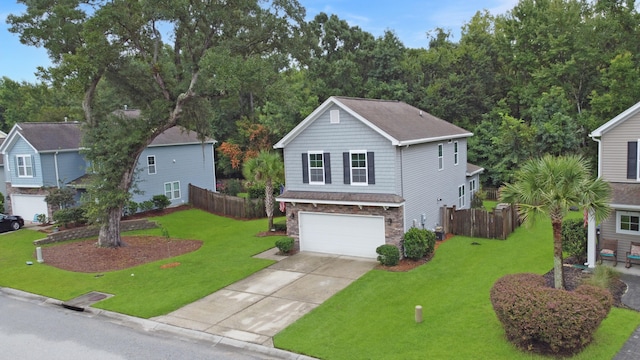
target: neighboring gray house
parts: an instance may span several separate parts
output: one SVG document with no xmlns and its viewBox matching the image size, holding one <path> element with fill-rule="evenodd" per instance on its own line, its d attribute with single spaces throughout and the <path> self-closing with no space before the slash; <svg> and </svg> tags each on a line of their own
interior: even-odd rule
<svg viewBox="0 0 640 360">
<path fill-rule="evenodd" d="M 286 191 L 276 199 L 287 203 L 287 227 L 289 235 L 297 239 L 301 250 L 375 258 L 377 246 L 387 243 L 399 246 L 404 233 L 413 226 L 432 230 L 441 223 L 440 212 L 443 205 L 454 206 L 460 209 L 469 207 L 472 193 L 478 189 L 479 175 L 483 169 L 467 163 L 467 139 L 472 133 L 402 102 L 341 97 L 330 97 L 273 147 L 283 149 L 285 166 Z"/>
<path fill-rule="evenodd" d="M 6 199 L 6 186 L 5 182 L 4 165 L 4 157 L 0 157 L 0 192 Z M 0 131 L 0 145 L 3 143 L 7 136 L 7 134 L 2 131 Z"/>
<path fill-rule="evenodd" d="M 618 261 L 624 262 L 626 258 L 626 252 L 630 250 L 630 241 L 640 241 L 640 145 L 640 102 L 639 102 L 592 132 L 589 136 L 598 143 L 598 176 L 609 183 L 612 189 L 612 197 L 610 203 L 612 210 L 610 217 L 601 224 L 601 230 L 600 239 L 607 239 L 618 240 Z M 595 268 L 596 253 L 595 238 L 595 222 L 590 218 L 588 265 Z"/>
<path fill-rule="evenodd" d="M 44 200 L 51 188 L 71 186 L 82 190 L 82 179 L 86 178 L 87 161 L 80 152 L 80 145 L 82 133 L 80 124 L 76 122 L 65 122 L 61 123 L 19 123 L 13 127 L 0 147 L 0 152 L 3 156 L 6 191 L 5 210 L 9 213 L 23 216 L 27 220 L 34 221 L 37 214 L 46 214 L 51 218 L 52 212 Z M 207 189 L 215 190 L 215 170 L 213 148 L 214 140 L 209 139 L 203 143 L 197 139 L 196 134 L 175 126 L 157 137 L 142 154 L 137 165 L 136 180 L 137 187 L 143 194 L 133 194 L 133 200 L 137 202 L 150 199 L 153 195 L 164 194 L 171 200 L 173 206 L 188 202 L 188 183 Z"/>
</svg>

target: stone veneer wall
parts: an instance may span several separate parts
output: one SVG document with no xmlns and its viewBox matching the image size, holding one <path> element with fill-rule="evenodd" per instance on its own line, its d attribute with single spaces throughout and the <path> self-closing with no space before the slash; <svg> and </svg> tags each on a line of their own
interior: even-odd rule
<svg viewBox="0 0 640 360">
<path fill-rule="evenodd" d="M 287 203 L 286 213 L 287 231 L 287 235 L 295 239 L 296 247 L 299 247 L 299 211 L 356 215 L 372 215 L 384 217 L 385 231 L 385 243 L 397 246 L 401 251 L 400 244 L 404 234 L 404 230 L 403 207 L 390 207 L 386 209 L 380 206 L 363 206 L 361 210 L 358 206 L 344 205 L 332 205 L 318 204 L 315 207 L 313 204 L 299 203 L 293 204 Z M 391 219 L 391 224 L 388 223 Z"/>
<path fill-rule="evenodd" d="M 70 240 L 85 238 L 99 235 L 99 227 L 89 226 L 82 227 L 51 233 L 44 239 L 35 240 L 33 243 L 37 246 L 45 244 L 60 242 Z M 159 226 L 155 223 L 146 219 L 138 219 L 134 220 L 121 221 L 121 231 L 126 231 L 146 229 L 155 228 Z"/>
</svg>

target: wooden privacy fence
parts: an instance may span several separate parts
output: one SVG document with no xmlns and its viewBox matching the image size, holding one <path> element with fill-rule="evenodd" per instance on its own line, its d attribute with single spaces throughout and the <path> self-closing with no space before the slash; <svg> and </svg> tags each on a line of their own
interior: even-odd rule
<svg viewBox="0 0 640 360">
<path fill-rule="evenodd" d="M 483 188 L 482 190 L 485 194 L 485 199 L 488 200 L 497 201 L 499 197 L 499 189 L 497 188 Z"/>
<path fill-rule="evenodd" d="M 482 209 L 470 209 L 456 210 L 455 207 L 443 207 L 444 232 L 459 235 L 474 237 L 499 239 L 504 240 L 520 225 L 517 212 L 514 206 L 506 204 L 499 204 L 494 211 L 490 212 Z"/>
<path fill-rule="evenodd" d="M 197 187 L 189 183 L 189 203 L 194 207 L 209 212 L 221 215 L 235 218 L 250 219 L 262 218 L 266 217 L 264 199 L 247 199 L 218 193 Z M 274 211 L 274 216 L 279 216 L 283 214 L 276 208 Z M 278 206 L 277 202 L 274 207 Z"/>
</svg>

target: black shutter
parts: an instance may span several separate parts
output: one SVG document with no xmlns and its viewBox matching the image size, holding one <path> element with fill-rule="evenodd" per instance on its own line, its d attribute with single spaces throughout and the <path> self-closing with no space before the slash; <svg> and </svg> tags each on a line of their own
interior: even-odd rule
<svg viewBox="0 0 640 360">
<path fill-rule="evenodd" d="M 637 168 L 638 162 L 637 155 L 638 145 L 637 141 L 628 142 L 627 166 L 627 179 L 637 179 Z"/>
<path fill-rule="evenodd" d="M 350 156 L 348 152 L 343 152 L 343 172 L 344 184 L 350 184 Z"/>
<path fill-rule="evenodd" d="M 308 162 L 308 154 L 306 153 L 302 153 L 302 171 L 303 183 L 308 184 L 309 182 Z"/>
<path fill-rule="evenodd" d="M 368 184 L 375 184 L 375 173 L 374 156 L 374 152 L 367 152 L 367 166 Z"/>
<path fill-rule="evenodd" d="M 331 172 L 330 157 L 330 153 L 323 153 L 324 169 L 325 184 L 331 184 Z"/>
</svg>

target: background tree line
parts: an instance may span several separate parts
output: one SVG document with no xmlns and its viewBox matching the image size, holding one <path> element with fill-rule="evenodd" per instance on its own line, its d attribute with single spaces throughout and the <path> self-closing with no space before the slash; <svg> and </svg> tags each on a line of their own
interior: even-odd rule
<svg viewBox="0 0 640 360">
<path fill-rule="evenodd" d="M 284 2 L 290 14 L 288 24 L 265 18 L 255 22 L 231 17 L 238 29 L 249 29 L 240 37 L 238 32 L 219 38 L 211 47 L 214 51 L 189 54 L 192 58 L 175 61 L 174 46 L 163 42 L 156 55 L 156 64 L 174 75 L 167 83 L 177 85 L 191 79 L 184 73 L 195 66 L 199 69 L 198 97 L 184 106 L 184 116 L 201 119 L 182 124 L 218 139 L 218 173 L 223 176 L 241 176 L 242 163 L 272 145 L 328 97 L 335 95 L 401 100 L 474 132 L 469 145 L 469 161 L 487 168 L 483 182 L 488 186 L 497 186 L 511 179 L 511 174 L 524 160 L 548 154 L 580 154 L 595 162 L 595 143 L 587 138 L 589 132 L 640 100 L 640 18 L 633 0 L 522 0 L 506 14 L 497 16 L 480 10 L 465 24 L 457 41 L 444 29 L 432 29 L 428 48 L 406 48 L 391 29 L 378 38 L 334 15 L 321 13 L 309 21 L 303 21 L 304 10 L 293 0 Z M 19 83 L 7 78 L 0 79 L 0 129 L 7 132 L 15 122 L 85 120 L 82 105 L 86 92 L 64 74 L 64 68 L 74 61 L 89 61 L 79 56 L 74 60 L 63 54 L 67 49 L 48 48 L 55 67 L 40 70 L 42 82 L 38 84 Z M 108 67 L 98 86 L 93 106 L 104 113 L 126 105 L 156 114 L 168 109 L 158 105 L 156 84 L 145 80 L 134 85 L 126 78 L 139 79 L 144 69 L 144 59 L 132 56 Z M 197 24 L 189 22 L 189 16 L 215 17 L 221 15 L 203 7 L 198 13 L 165 13 L 157 19 L 170 21 L 179 33 L 193 31 Z M 25 18 L 9 17 L 13 31 L 22 35 L 26 43 L 38 37 L 44 39 L 49 35 L 26 33 Z M 240 9 L 254 9 L 256 1 L 237 1 Z M 258 36 L 264 28 L 271 32 L 269 37 Z M 46 47 L 45 40 L 31 42 Z M 160 6 L 163 11 L 180 11 Z M 167 99 L 176 99 L 175 90 Z M 105 11 L 105 18 L 116 16 Z"/>
</svg>

